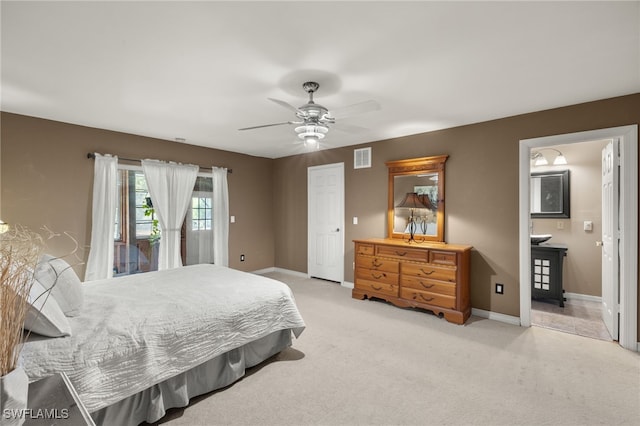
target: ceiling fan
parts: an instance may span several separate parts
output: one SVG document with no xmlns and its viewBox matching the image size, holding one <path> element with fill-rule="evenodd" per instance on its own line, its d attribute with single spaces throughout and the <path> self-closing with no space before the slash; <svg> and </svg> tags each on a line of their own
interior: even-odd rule
<svg viewBox="0 0 640 426">
<path fill-rule="evenodd" d="M 337 119 L 344 118 L 348 116 L 380 109 L 380 105 L 376 101 L 372 100 L 362 102 L 350 105 L 330 112 L 327 108 L 314 102 L 313 95 L 319 88 L 319 83 L 310 81 L 305 83 L 301 86 L 309 95 L 309 99 L 307 103 L 297 108 L 290 104 L 284 101 L 272 98 L 267 99 L 294 112 L 298 120 L 242 128 L 238 130 L 248 130 L 283 125 L 296 125 L 295 130 L 298 136 L 304 143 L 305 147 L 319 147 L 319 141 L 325 137 L 329 130 L 330 125 L 334 125 Z M 348 126 L 342 129 L 348 129 Z"/>
</svg>

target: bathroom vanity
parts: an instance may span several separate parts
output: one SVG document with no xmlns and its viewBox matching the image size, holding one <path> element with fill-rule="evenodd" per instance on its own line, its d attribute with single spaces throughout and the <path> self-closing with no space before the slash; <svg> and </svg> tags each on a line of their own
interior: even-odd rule
<svg viewBox="0 0 640 426">
<path fill-rule="evenodd" d="M 555 244 L 546 243 L 537 245 L 531 245 L 531 291 L 532 299 L 550 300 L 558 303 L 560 307 L 564 307 L 563 270 L 563 260 L 567 253 L 567 246 L 563 244 Z"/>
</svg>

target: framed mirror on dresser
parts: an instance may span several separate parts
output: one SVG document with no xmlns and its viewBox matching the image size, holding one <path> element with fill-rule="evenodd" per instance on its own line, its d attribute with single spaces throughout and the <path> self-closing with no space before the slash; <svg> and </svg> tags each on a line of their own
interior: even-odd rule
<svg viewBox="0 0 640 426">
<path fill-rule="evenodd" d="M 355 240 L 355 262 L 353 298 L 362 299 L 381 299 L 400 307 L 423 308 L 456 324 L 464 324 L 471 314 L 469 275 L 471 246 L 462 244 L 449 244 L 444 241 L 445 218 L 444 197 L 445 163 L 448 156 L 443 155 L 387 162 L 389 178 L 388 191 L 387 238 Z"/>
<path fill-rule="evenodd" d="M 388 173 L 388 222 L 387 226 L 389 238 L 406 239 L 410 241 L 444 241 L 445 209 L 445 162 L 449 156 L 443 155 L 386 162 Z"/>
</svg>

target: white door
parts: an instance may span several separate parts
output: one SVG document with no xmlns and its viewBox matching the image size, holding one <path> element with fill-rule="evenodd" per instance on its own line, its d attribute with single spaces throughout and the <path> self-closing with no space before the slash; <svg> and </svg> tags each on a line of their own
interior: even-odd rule
<svg viewBox="0 0 640 426">
<path fill-rule="evenodd" d="M 619 291 L 619 245 L 618 206 L 619 198 L 618 187 L 619 171 L 618 140 L 613 140 L 602 150 L 602 312 L 603 320 L 612 338 L 618 341 Z"/>
<path fill-rule="evenodd" d="M 209 263 L 213 263 L 213 240 L 212 217 L 212 192 L 206 192 L 194 191 L 192 197 L 192 201 L 187 211 L 185 232 L 186 248 L 186 265 Z"/>
<path fill-rule="evenodd" d="M 308 276 L 315 277 L 342 283 L 344 275 L 344 163 L 340 163 L 324 166 L 308 167 Z"/>
</svg>

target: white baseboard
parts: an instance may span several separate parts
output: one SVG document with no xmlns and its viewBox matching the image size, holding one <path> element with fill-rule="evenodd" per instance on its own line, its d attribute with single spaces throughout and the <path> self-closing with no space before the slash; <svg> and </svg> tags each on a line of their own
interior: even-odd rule
<svg viewBox="0 0 640 426">
<path fill-rule="evenodd" d="M 521 325 L 519 317 L 493 312 L 475 308 L 472 308 L 472 315 L 497 321 L 507 323 L 513 325 L 519 326 Z"/>
<path fill-rule="evenodd" d="M 602 302 L 602 298 L 598 296 L 587 295 L 583 294 L 565 292 L 564 297 L 568 300 L 578 300 L 591 301 L 600 303 Z"/>
<path fill-rule="evenodd" d="M 355 288 L 354 287 L 354 283 L 345 281 L 343 281 L 341 285 L 344 287 L 351 289 Z"/>
</svg>

